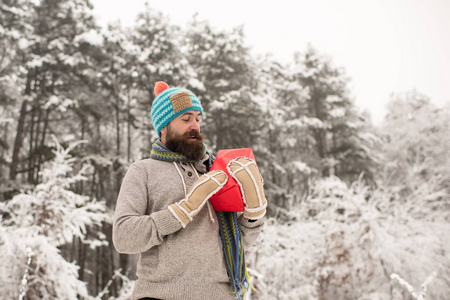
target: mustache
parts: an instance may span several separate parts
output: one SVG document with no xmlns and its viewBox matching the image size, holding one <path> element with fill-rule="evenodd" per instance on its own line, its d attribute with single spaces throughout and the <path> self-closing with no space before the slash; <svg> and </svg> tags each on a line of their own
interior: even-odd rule
<svg viewBox="0 0 450 300">
<path fill-rule="evenodd" d="M 184 133 L 183 136 L 185 138 L 193 138 L 200 139 L 200 140 L 204 139 L 205 135 L 204 133 L 200 133 L 199 131 L 195 130 L 191 130 L 189 131 Z"/>
</svg>

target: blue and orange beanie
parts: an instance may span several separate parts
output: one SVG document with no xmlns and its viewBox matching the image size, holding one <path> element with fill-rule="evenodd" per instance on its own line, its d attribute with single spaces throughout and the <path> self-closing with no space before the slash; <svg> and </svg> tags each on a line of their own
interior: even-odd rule
<svg viewBox="0 0 450 300">
<path fill-rule="evenodd" d="M 160 81 L 155 84 L 154 91 L 156 97 L 153 102 L 151 109 L 151 117 L 153 125 L 159 137 L 161 137 L 160 131 L 176 117 L 190 110 L 200 111 L 203 116 L 203 108 L 198 98 L 189 90 L 177 87 L 169 87 L 167 83 Z"/>
</svg>

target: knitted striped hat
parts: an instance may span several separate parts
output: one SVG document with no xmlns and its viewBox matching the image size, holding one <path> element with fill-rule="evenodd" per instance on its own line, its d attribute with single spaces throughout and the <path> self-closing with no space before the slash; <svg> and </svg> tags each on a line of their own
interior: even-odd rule
<svg viewBox="0 0 450 300">
<path fill-rule="evenodd" d="M 199 100 L 192 92 L 186 89 L 175 87 L 169 87 L 167 83 L 160 81 L 155 84 L 154 91 L 155 95 L 157 96 L 153 102 L 151 110 L 151 117 L 153 125 L 159 137 L 161 137 L 160 131 L 176 117 L 190 110 L 200 111 L 203 116 L 203 109 Z"/>
</svg>

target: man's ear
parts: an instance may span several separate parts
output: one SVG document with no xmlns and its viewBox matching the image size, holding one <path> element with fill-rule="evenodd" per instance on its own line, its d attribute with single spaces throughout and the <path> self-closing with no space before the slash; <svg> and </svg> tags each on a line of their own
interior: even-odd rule
<svg viewBox="0 0 450 300">
<path fill-rule="evenodd" d="M 165 141 L 167 130 L 167 125 L 160 130 L 161 141 L 164 143 L 165 143 Z"/>
</svg>

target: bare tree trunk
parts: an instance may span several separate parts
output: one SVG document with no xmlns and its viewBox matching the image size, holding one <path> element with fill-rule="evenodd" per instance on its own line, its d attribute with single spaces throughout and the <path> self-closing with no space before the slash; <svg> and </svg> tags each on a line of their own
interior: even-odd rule
<svg viewBox="0 0 450 300">
<path fill-rule="evenodd" d="M 110 263 L 108 267 L 109 267 L 109 274 L 110 274 L 114 275 L 114 271 L 117 269 L 115 263 L 114 257 L 115 255 L 115 249 L 113 245 L 112 238 L 112 230 L 108 230 L 107 234 L 108 238 L 108 243 L 109 257 Z M 114 281 L 112 285 L 111 291 L 111 295 L 113 296 L 117 296 L 118 292 L 118 288 L 117 281 Z M 108 229 L 112 228 L 108 226 Z"/>
<path fill-rule="evenodd" d="M 29 139 L 28 160 L 28 183 L 33 183 L 33 172 L 34 168 L 33 163 L 33 149 L 35 120 L 36 112 L 36 107 L 34 103 L 32 108 L 31 115 L 31 119 L 29 131 Z"/>
<path fill-rule="evenodd" d="M 330 150 L 332 151 L 334 160 L 331 172 L 332 175 L 340 175 L 340 165 L 336 163 L 337 157 L 337 156 L 336 152 L 338 147 L 338 143 L 335 132 L 332 132 L 332 140 L 333 148 Z"/>
<path fill-rule="evenodd" d="M 90 198 L 95 198 L 96 194 L 96 176 L 98 172 L 97 168 L 94 162 L 94 171 L 92 175 L 91 185 L 91 189 L 89 193 Z"/>
<path fill-rule="evenodd" d="M 97 295 L 102 288 L 100 287 L 101 283 L 101 273 L 99 265 L 99 263 L 101 256 L 101 247 L 97 247 L 96 249 L 96 253 L 95 257 L 96 257 L 95 271 L 94 270 L 95 278 L 95 284 L 94 289 L 95 287 L 94 294 Z"/>
<path fill-rule="evenodd" d="M 128 96 L 127 111 L 127 162 L 130 162 L 131 160 L 131 122 L 132 122 L 131 118 L 131 114 L 130 112 L 131 108 L 130 104 L 131 100 L 130 101 L 131 96 L 131 94 L 129 98 Z"/>
<path fill-rule="evenodd" d="M 7 147 L 6 145 L 4 146 L 6 147 L 0 146 L 1 151 L 0 154 L 0 160 L 4 161 L 1 163 L 0 164 L 0 178 L 3 178 L 4 164 L 5 160 L 4 159 L 6 152 Z M 7 141 L 9 133 L 9 125 L 10 124 L 6 123 L 3 130 L 4 136 L 3 134 L 5 144 L 6 144 L 7 144 Z"/>
<path fill-rule="evenodd" d="M 27 112 L 27 103 L 25 99 L 22 103 L 17 128 L 17 133 L 15 139 L 13 151 L 12 160 L 10 167 L 10 173 L 9 177 L 11 180 L 15 180 L 17 176 L 17 172 L 19 161 L 19 155 L 21 148 L 23 144 L 23 136 L 25 125 L 25 120 Z"/>
<path fill-rule="evenodd" d="M 37 166 L 37 162 L 39 154 L 39 142 L 40 132 L 42 117 L 42 112 L 41 108 L 37 105 L 37 110 L 38 114 L 37 118 L 36 127 L 34 135 L 34 141 L 30 138 L 30 144 L 34 142 L 33 151 L 31 152 L 30 153 L 31 166 L 30 170 L 31 174 L 31 182 L 36 183 L 38 178 L 38 170 L 36 170 Z"/>
<path fill-rule="evenodd" d="M 43 150 L 46 137 L 47 129 L 48 128 L 49 116 L 50 113 L 49 110 L 46 110 L 45 115 L 44 123 L 42 131 L 42 134 L 39 146 L 39 149 Z M 38 162 L 36 166 L 36 176 L 35 181 L 38 182 L 38 178 L 42 163 L 43 163 L 43 153 L 39 153 L 38 156 Z M 37 142 L 37 137 L 36 140 Z"/>
<path fill-rule="evenodd" d="M 99 141 L 101 140 L 101 136 L 100 125 L 101 127 L 100 121 L 97 117 L 95 120 L 95 139 L 93 140 Z M 101 152 L 101 143 L 93 143 L 94 149 L 94 153 L 96 153 L 96 154 Z"/>
<path fill-rule="evenodd" d="M 116 155 L 119 156 L 120 154 L 120 147 L 121 143 L 120 136 L 120 100 L 118 94 L 116 97 L 116 137 Z"/>
<path fill-rule="evenodd" d="M 83 243 L 80 238 L 77 238 L 78 246 L 79 244 L 78 253 L 78 264 L 80 268 L 79 269 L 79 278 L 82 282 L 84 279 L 85 268 L 86 254 L 86 248 L 88 248 Z"/>
<path fill-rule="evenodd" d="M 81 124 L 81 139 L 83 140 L 85 139 L 86 127 L 85 129 L 86 125 L 86 121 L 84 117 L 82 117 L 80 118 Z"/>
</svg>

